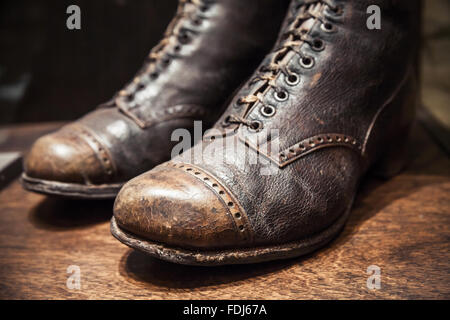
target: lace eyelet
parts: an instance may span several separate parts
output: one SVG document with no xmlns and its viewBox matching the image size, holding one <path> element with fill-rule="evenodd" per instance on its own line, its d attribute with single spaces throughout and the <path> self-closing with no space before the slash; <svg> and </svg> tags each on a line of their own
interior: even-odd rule
<svg viewBox="0 0 450 320">
<path fill-rule="evenodd" d="M 171 60 L 170 58 L 164 58 L 163 60 L 162 58 L 162 63 L 164 66 L 168 66 L 170 64 Z"/>
<path fill-rule="evenodd" d="M 276 108 L 271 105 L 265 105 L 267 106 L 263 106 L 260 108 L 260 112 L 263 116 L 268 117 L 273 117 L 276 112 Z"/>
<path fill-rule="evenodd" d="M 287 92 L 283 90 L 278 90 L 280 91 L 275 91 L 274 96 L 276 100 L 282 102 L 287 100 L 289 96 Z"/>
<path fill-rule="evenodd" d="M 322 51 L 324 48 L 324 42 L 320 39 L 314 39 L 312 45 L 312 49 L 316 51 Z"/>
<path fill-rule="evenodd" d="M 139 91 L 143 90 L 145 88 L 145 84 L 141 83 L 138 83 L 136 86 L 136 90 Z"/>
<path fill-rule="evenodd" d="M 221 124 L 224 128 L 229 126 L 232 124 L 229 121 L 231 117 L 229 116 L 231 115 L 229 115 L 225 117 Z"/>
<path fill-rule="evenodd" d="M 288 85 L 293 86 L 297 85 L 300 81 L 300 78 L 298 74 L 294 73 L 290 73 L 289 75 L 285 77 L 285 81 Z"/>
<path fill-rule="evenodd" d="M 187 44 L 191 42 L 191 38 L 190 37 L 186 32 L 183 32 L 178 35 L 178 41 L 182 44 Z"/>
<path fill-rule="evenodd" d="M 323 31 L 330 33 L 335 32 L 336 30 L 333 24 L 332 24 L 328 22 L 324 22 L 326 23 L 322 23 L 320 27 Z"/>
<path fill-rule="evenodd" d="M 312 68 L 314 64 L 314 60 L 313 57 L 305 56 L 301 58 L 300 58 L 299 62 L 302 67 L 306 69 L 308 69 Z"/>
<path fill-rule="evenodd" d="M 202 21 L 203 23 L 202 19 L 198 18 L 194 18 L 192 21 L 193 25 L 198 26 L 202 25 Z"/>
<path fill-rule="evenodd" d="M 150 79 L 154 80 L 158 78 L 159 77 L 159 73 L 158 72 L 154 72 L 150 74 Z"/>
<path fill-rule="evenodd" d="M 254 132 L 258 132 L 262 130 L 263 126 L 262 122 L 258 120 L 253 120 L 251 123 L 251 125 L 247 127 L 249 131 Z"/>
</svg>

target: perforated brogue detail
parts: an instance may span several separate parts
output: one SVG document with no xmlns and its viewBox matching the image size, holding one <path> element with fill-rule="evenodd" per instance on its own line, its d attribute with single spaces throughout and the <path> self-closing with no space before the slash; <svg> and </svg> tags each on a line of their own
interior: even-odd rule
<svg viewBox="0 0 450 320">
<path fill-rule="evenodd" d="M 187 163 L 171 162 L 167 162 L 162 165 L 176 168 L 183 171 L 201 181 L 215 193 L 227 209 L 229 215 L 233 219 L 236 231 L 243 243 L 251 243 L 254 237 L 252 228 L 247 215 L 245 211 L 236 198 L 227 187 L 211 174 L 198 167 Z"/>
<path fill-rule="evenodd" d="M 337 147 L 347 147 L 352 149 L 360 155 L 361 155 L 361 144 L 354 138 L 348 135 L 333 133 L 327 134 L 320 134 L 305 139 L 283 150 L 276 154 L 271 154 L 265 151 L 261 146 L 259 147 L 242 137 L 240 139 L 250 148 L 268 158 L 281 168 L 284 167 L 306 155 L 322 148 Z"/>
<path fill-rule="evenodd" d="M 104 171 L 107 176 L 113 176 L 116 171 L 112 157 L 108 151 L 96 137 L 87 129 L 80 125 L 75 125 L 75 123 L 72 127 L 79 132 L 82 137 L 95 152 L 98 158 L 102 164 Z"/>
</svg>

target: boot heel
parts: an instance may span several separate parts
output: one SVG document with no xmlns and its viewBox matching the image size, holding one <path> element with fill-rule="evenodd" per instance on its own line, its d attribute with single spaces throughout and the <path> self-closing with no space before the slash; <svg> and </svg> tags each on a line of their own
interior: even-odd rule
<svg viewBox="0 0 450 320">
<path fill-rule="evenodd" d="M 383 179 L 388 179 L 393 177 L 402 171 L 408 163 L 411 156 L 409 152 L 411 144 L 411 132 L 413 128 L 416 109 L 420 101 L 417 92 L 417 80 L 413 74 L 405 84 L 391 104 L 386 107 L 385 111 L 378 120 L 380 122 L 390 121 L 393 125 L 388 128 L 384 128 L 385 132 L 384 139 L 378 141 L 378 145 L 386 147 L 377 154 L 381 155 L 373 165 L 372 173 L 376 176 Z"/>
<path fill-rule="evenodd" d="M 378 162 L 374 164 L 373 173 L 375 176 L 384 179 L 389 179 L 393 177 L 402 171 L 406 166 L 408 162 L 408 144 L 409 139 L 396 139 L 385 152 L 378 161 Z"/>
</svg>

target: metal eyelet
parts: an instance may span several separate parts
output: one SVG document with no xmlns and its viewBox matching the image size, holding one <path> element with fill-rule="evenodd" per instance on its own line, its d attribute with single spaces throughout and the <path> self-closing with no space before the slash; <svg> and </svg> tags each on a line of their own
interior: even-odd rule
<svg viewBox="0 0 450 320">
<path fill-rule="evenodd" d="M 283 90 L 277 90 L 279 91 L 275 91 L 274 96 L 276 100 L 282 102 L 287 100 L 289 96 L 287 92 Z"/>
<path fill-rule="evenodd" d="M 126 101 L 130 102 L 134 100 L 135 97 L 133 93 L 130 93 L 125 96 L 126 97 Z"/>
<path fill-rule="evenodd" d="M 192 24 L 196 26 L 201 26 L 203 22 L 201 18 L 197 17 L 196 17 L 192 20 Z"/>
<path fill-rule="evenodd" d="M 181 32 L 178 36 L 178 41 L 182 44 L 187 44 L 191 42 L 191 38 L 187 32 Z"/>
<path fill-rule="evenodd" d="M 328 22 L 324 22 L 326 23 L 322 23 L 320 26 L 321 29 L 326 32 L 331 33 L 336 31 L 336 29 L 334 25 Z"/>
<path fill-rule="evenodd" d="M 312 68 L 314 64 L 314 60 L 313 57 L 306 56 L 302 56 L 304 57 L 300 58 L 299 62 L 302 67 L 308 69 Z"/>
<path fill-rule="evenodd" d="M 312 43 L 312 46 L 311 46 L 313 50 L 318 51 L 322 51 L 324 48 L 324 42 L 320 39 L 314 39 Z"/>
<path fill-rule="evenodd" d="M 247 127 L 249 131 L 254 132 L 258 132 L 262 130 L 263 126 L 262 122 L 258 120 L 253 120 L 251 123 L 251 125 Z"/>
<path fill-rule="evenodd" d="M 205 4 L 205 5 L 202 6 L 198 9 L 202 12 L 207 12 L 210 8 L 210 6 L 209 6 Z"/>
<path fill-rule="evenodd" d="M 294 73 L 291 73 L 287 76 L 285 76 L 285 81 L 288 85 L 293 86 L 297 85 L 300 81 L 300 76 L 298 74 Z"/>
<path fill-rule="evenodd" d="M 146 86 L 144 83 L 140 82 L 136 84 L 136 90 L 139 91 L 143 90 Z"/>
<path fill-rule="evenodd" d="M 267 106 L 262 106 L 260 109 L 261 114 L 266 117 L 272 117 L 276 112 L 276 108 L 271 105 L 265 105 Z"/>
<path fill-rule="evenodd" d="M 171 62 L 171 59 L 168 57 L 166 57 L 162 59 L 162 63 L 164 67 L 168 66 Z"/>
<path fill-rule="evenodd" d="M 342 5 L 338 5 L 334 6 L 327 5 L 325 8 L 324 13 L 325 13 L 325 17 L 330 17 L 334 18 L 342 16 L 344 12 L 344 8 Z"/>
<path fill-rule="evenodd" d="M 337 16 L 341 16 L 343 13 L 343 7 L 341 5 L 337 5 L 335 8 L 329 7 L 327 7 L 328 10 L 332 15 Z"/>
<path fill-rule="evenodd" d="M 232 124 L 229 121 L 231 117 L 230 116 L 229 114 L 228 117 L 227 115 L 221 123 L 222 127 L 224 127 L 225 128 L 230 126 Z"/>
</svg>

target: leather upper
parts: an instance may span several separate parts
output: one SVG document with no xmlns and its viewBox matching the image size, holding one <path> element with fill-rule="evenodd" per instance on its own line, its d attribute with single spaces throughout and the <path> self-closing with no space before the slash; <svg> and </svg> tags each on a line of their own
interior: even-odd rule
<svg viewBox="0 0 450 320">
<path fill-rule="evenodd" d="M 182 128 L 193 132 L 194 120 L 203 120 L 203 129 L 212 125 L 221 113 L 229 96 L 246 79 L 273 44 L 288 5 L 288 0 L 279 1 L 263 0 L 242 1 L 238 0 L 181 0 L 178 10 L 161 43 L 152 50 L 147 61 L 131 82 L 112 99 L 76 122 L 79 148 L 75 148 L 82 154 L 72 153 L 55 155 L 51 143 L 56 138 L 61 144 L 65 132 L 74 128 L 73 124 L 61 131 L 51 134 L 52 138 L 45 137 L 38 141 L 25 163 L 25 170 L 30 177 L 66 182 L 99 183 L 124 182 L 162 162 L 169 159 L 172 147 L 171 134 L 175 129 Z M 67 176 L 62 174 L 61 163 L 78 163 Z M 84 167 L 93 163 L 96 167 L 105 169 L 86 173 Z M 90 158 L 92 162 L 82 162 L 83 158 Z M 87 147 L 100 146 L 93 149 L 95 154 Z M 73 140 L 66 143 L 73 144 Z"/>
</svg>

